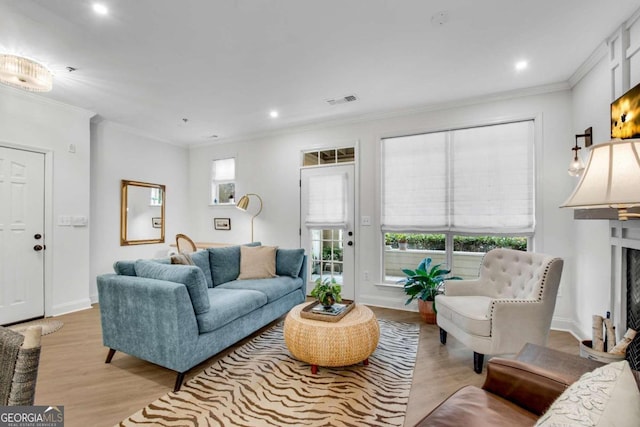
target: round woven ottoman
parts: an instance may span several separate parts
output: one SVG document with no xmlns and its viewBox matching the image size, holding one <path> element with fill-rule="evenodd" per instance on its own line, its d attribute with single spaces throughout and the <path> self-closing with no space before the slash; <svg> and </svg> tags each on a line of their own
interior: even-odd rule
<svg viewBox="0 0 640 427">
<path fill-rule="evenodd" d="M 301 310 L 310 303 L 307 302 L 294 307 L 287 315 L 284 325 L 284 333 L 285 343 L 294 357 L 299 360 L 311 364 L 311 370 L 313 374 L 317 373 L 318 366 L 332 367 L 353 365 L 362 361 L 367 366 L 369 357 L 377 347 L 380 333 L 379 326 L 374 314 L 367 306 L 357 305 L 338 322 L 327 322 L 300 317 Z"/>
</svg>

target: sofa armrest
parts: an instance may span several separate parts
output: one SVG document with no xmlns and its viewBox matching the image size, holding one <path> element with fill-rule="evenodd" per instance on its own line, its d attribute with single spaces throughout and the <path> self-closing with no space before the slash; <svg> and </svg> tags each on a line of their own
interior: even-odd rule
<svg viewBox="0 0 640 427">
<path fill-rule="evenodd" d="M 182 373 L 192 366 L 186 366 L 184 354 L 189 354 L 195 350 L 199 332 L 195 313 L 185 284 L 160 280 L 112 274 L 98 276 L 97 280 L 103 337 L 103 342 L 106 346 L 177 371 Z"/>
<path fill-rule="evenodd" d="M 538 415 L 542 415 L 556 399 L 574 380 L 561 373 L 516 360 L 493 357 L 487 365 L 487 375 L 483 389 L 506 399 Z"/>
</svg>

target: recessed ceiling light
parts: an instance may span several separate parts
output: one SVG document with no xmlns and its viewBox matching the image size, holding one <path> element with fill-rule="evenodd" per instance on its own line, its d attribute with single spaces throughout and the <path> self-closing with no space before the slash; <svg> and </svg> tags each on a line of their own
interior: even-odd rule
<svg viewBox="0 0 640 427">
<path fill-rule="evenodd" d="M 527 68 L 528 66 L 528 62 L 523 60 L 524 61 L 520 61 L 516 62 L 515 67 L 515 68 L 517 71 L 521 71 Z"/>
<path fill-rule="evenodd" d="M 93 7 L 94 12 L 100 15 L 107 15 L 109 11 L 107 7 L 103 4 L 99 3 L 94 3 L 92 7 Z"/>
<path fill-rule="evenodd" d="M 278 111 L 274 110 L 271 110 L 269 114 L 271 118 L 277 118 L 279 115 Z"/>
</svg>

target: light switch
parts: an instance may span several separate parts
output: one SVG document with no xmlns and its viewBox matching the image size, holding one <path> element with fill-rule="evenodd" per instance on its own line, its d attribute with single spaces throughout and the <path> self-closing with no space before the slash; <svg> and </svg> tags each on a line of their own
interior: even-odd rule
<svg viewBox="0 0 640 427">
<path fill-rule="evenodd" d="M 71 222 L 72 225 L 77 227 L 86 226 L 87 224 L 87 217 L 85 216 L 77 215 L 72 217 Z"/>
<path fill-rule="evenodd" d="M 364 226 L 371 226 L 371 217 L 369 216 L 361 216 L 361 225 Z"/>
<path fill-rule="evenodd" d="M 71 226 L 71 216 L 67 215 L 60 215 L 58 218 L 58 226 Z"/>
</svg>

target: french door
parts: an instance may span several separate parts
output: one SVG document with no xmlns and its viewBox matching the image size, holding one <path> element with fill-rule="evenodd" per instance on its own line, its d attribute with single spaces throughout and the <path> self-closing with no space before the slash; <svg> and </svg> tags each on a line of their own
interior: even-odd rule
<svg viewBox="0 0 640 427">
<path fill-rule="evenodd" d="M 315 280 L 333 279 L 342 286 L 342 298 L 355 299 L 355 249 L 354 210 L 355 206 L 354 185 L 354 164 L 341 164 L 319 167 L 301 168 L 301 244 L 308 256 L 308 292 L 313 288 Z M 342 209 L 335 209 L 338 203 Z"/>
<path fill-rule="evenodd" d="M 11 323 L 44 315 L 44 154 L 0 147 L 0 324 Z"/>
</svg>

